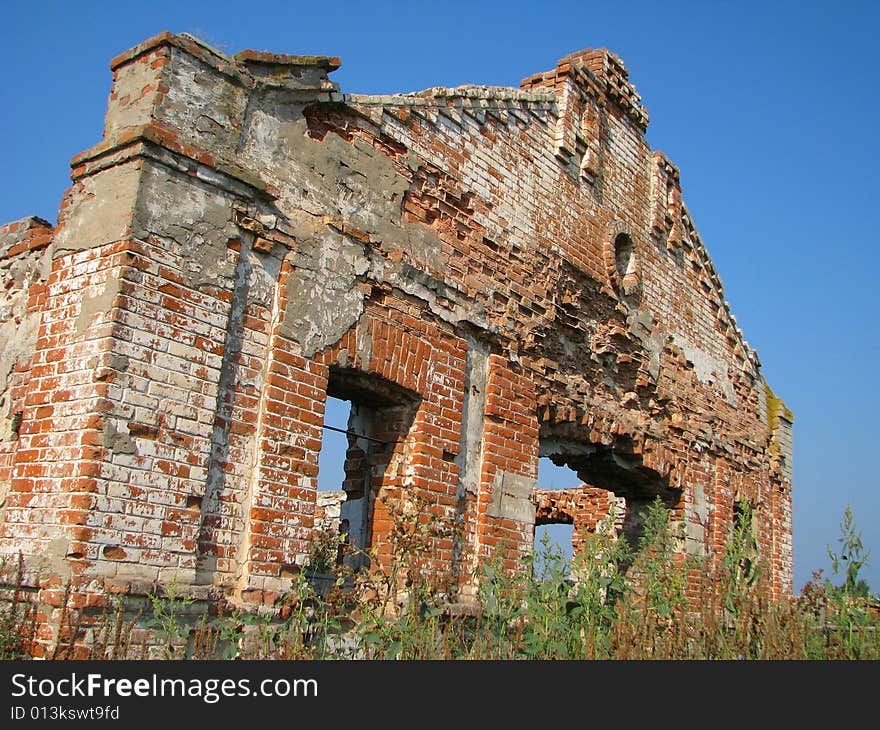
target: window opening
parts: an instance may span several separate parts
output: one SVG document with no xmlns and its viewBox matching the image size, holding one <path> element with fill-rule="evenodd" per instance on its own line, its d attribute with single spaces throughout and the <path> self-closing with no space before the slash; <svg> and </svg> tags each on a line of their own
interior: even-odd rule
<svg viewBox="0 0 880 730">
<path fill-rule="evenodd" d="M 367 554 L 375 547 L 380 549 L 387 542 L 388 520 L 383 511 L 382 494 L 393 499 L 394 488 L 400 486 L 403 446 L 417 407 L 418 399 L 415 395 L 384 379 L 356 371 L 332 368 L 329 378 L 321 447 L 318 460 L 318 489 L 315 526 L 324 536 L 343 534 L 349 546 L 344 562 L 354 569 L 368 563 Z M 343 561 L 341 552 L 335 559 L 337 564 Z"/>
</svg>

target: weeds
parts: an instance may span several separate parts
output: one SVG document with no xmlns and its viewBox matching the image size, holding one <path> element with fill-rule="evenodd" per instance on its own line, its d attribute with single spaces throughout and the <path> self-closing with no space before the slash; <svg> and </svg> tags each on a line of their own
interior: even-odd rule
<svg viewBox="0 0 880 730">
<path fill-rule="evenodd" d="M 191 631 L 183 620 L 187 607 L 193 603 L 194 599 L 185 595 L 175 583 L 171 583 L 165 589 L 162 595 L 150 593 L 147 596 L 153 609 L 145 622 L 146 627 L 154 630 L 158 639 L 161 643 L 159 648 L 165 659 L 181 659 L 186 650 L 186 643 Z"/>
<path fill-rule="evenodd" d="M 0 589 L 9 595 L 7 600 L 0 604 L 0 660 L 15 659 L 27 657 L 36 634 L 36 606 L 28 602 L 23 595 L 23 561 L 20 555 L 14 572 L 10 571 L 6 563 L 0 563 Z"/>
<path fill-rule="evenodd" d="M 48 658 L 72 658 L 89 633 L 89 658 L 133 658 L 137 653 L 134 634 L 152 634 L 151 654 L 142 642 L 141 656 L 205 659 L 725 659 L 880 659 L 880 620 L 876 602 L 859 574 L 868 558 L 849 508 L 844 514 L 837 551 L 829 550 L 836 583 L 817 572 L 799 596 L 784 601 L 771 601 L 748 505 L 740 505 L 725 553 L 717 562 L 681 554 L 680 537 L 659 500 L 642 515 L 644 530 L 634 548 L 609 528 L 584 535 L 582 551 L 570 562 L 547 540 L 512 571 L 499 553 L 481 566 L 472 600 L 464 603 L 432 558 L 433 550 L 451 534 L 442 520 L 425 521 L 420 515 L 430 514 L 430 505 L 416 501 L 392 511 L 392 555 L 362 554 L 335 533 L 317 534 L 311 564 L 295 575 L 290 589 L 268 613 L 217 606 L 215 615 L 193 618 L 192 599 L 178 586 L 168 586 L 161 595 L 148 595 L 150 610 L 143 615 L 127 613 L 121 600 L 86 622 L 82 613 L 69 607 L 69 590 L 57 611 L 56 644 L 43 654 Z M 5 569 L 0 610 L 0 659 L 28 657 L 36 635 L 37 609 L 22 584 L 21 562 L 15 571 Z"/>
</svg>

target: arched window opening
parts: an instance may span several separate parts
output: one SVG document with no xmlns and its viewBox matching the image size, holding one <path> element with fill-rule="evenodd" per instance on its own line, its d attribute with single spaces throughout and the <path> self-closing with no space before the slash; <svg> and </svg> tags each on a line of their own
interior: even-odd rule
<svg viewBox="0 0 880 730">
<path fill-rule="evenodd" d="M 615 238 L 614 245 L 615 264 L 618 280 L 619 282 L 623 282 L 627 274 L 635 274 L 635 269 L 634 246 L 631 238 L 626 233 L 621 233 Z"/>
</svg>

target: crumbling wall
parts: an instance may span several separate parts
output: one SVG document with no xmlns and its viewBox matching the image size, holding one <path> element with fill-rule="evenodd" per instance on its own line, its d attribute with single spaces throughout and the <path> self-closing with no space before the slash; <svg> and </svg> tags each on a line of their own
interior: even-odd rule
<svg viewBox="0 0 880 730">
<path fill-rule="evenodd" d="M 765 387 L 756 354 L 747 346 L 724 299 L 721 283 L 682 199 L 679 170 L 644 141 L 648 116 L 621 60 L 605 49 L 574 53 L 516 89 L 470 86 L 380 97 L 343 94 L 328 77 L 340 60 L 245 51 L 230 58 L 187 35 L 161 34 L 112 60 L 113 81 L 102 143 L 76 157 L 54 237 L 40 257 L 40 296 L 27 305 L 41 323 L 15 360 L 28 378 L 13 446 L 4 446 L 10 490 L 0 533 L 0 552 L 26 554 L 27 580 L 45 593 L 71 579 L 83 601 L 98 601 L 101 589 L 137 596 L 172 581 L 204 599 L 271 605 L 308 559 L 312 531 L 333 518 L 316 493 L 326 396 L 350 398 L 373 441 L 349 452 L 363 462 L 361 488 L 341 484 L 362 545 L 383 566 L 395 559 L 389 539 L 392 521 L 407 513 L 433 528 L 426 570 L 446 579 L 462 601 L 472 596 L 480 562 L 498 555 L 511 570 L 533 546 L 538 457 L 552 455 L 608 500 L 639 504 L 659 496 L 684 529 L 686 550 L 714 558 L 724 550 L 737 498 L 753 503 L 775 594 L 791 592 L 791 415 Z"/>
<path fill-rule="evenodd" d="M 28 217 L 0 227 L 0 278 L 3 282 L 3 289 L 0 295 L 0 514 L 4 513 L 12 476 L 12 467 L 18 445 L 18 438 L 25 408 L 25 398 L 31 367 L 31 361 L 40 325 L 41 296 L 50 265 L 47 249 L 53 234 L 51 223 L 35 217 Z"/>
<path fill-rule="evenodd" d="M 613 492 L 583 484 L 576 488 L 560 489 L 550 489 L 536 488 L 531 496 L 535 506 L 535 525 L 562 524 L 569 524 L 573 525 L 572 536 L 572 553 L 575 557 L 581 554 L 586 536 L 604 530 L 631 540 L 635 545 L 638 535 L 633 523 L 633 510 L 629 509 L 625 498 L 615 497 Z"/>
</svg>

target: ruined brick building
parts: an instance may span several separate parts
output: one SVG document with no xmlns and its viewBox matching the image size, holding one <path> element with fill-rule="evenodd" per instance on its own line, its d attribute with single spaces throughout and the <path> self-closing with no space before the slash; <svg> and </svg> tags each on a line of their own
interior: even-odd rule
<svg viewBox="0 0 880 730">
<path fill-rule="evenodd" d="M 387 560 L 391 508 L 419 502 L 424 520 L 447 520 L 461 528 L 432 545 L 433 569 L 453 575 L 467 597 L 479 562 L 500 552 L 510 564 L 532 549 L 535 524 L 560 521 L 591 529 L 617 503 L 632 526 L 642 506 L 659 495 L 683 533 L 682 551 L 717 557 L 728 539 L 738 500 L 748 501 L 775 596 L 791 593 L 791 414 L 769 388 L 722 295 L 722 285 L 682 198 L 678 168 L 644 142 L 648 116 L 621 60 L 607 50 L 581 50 L 515 88 L 465 86 L 389 96 L 344 95 L 329 78 L 339 59 L 245 51 L 230 58 L 188 35 L 160 34 L 116 58 L 102 142 L 75 157 L 56 226 L 29 217 L 0 228 L 0 500 L 0 553 L 25 555 L 26 580 L 44 606 L 48 638 L 61 584 L 71 581 L 81 605 L 108 591 L 139 595 L 173 581 L 198 597 L 271 604 L 306 559 L 318 509 L 317 470 L 327 395 L 352 402 L 343 515 L 353 540 Z M 583 487 L 553 492 L 536 488 L 537 462 L 544 455 L 574 470 Z"/>
</svg>

